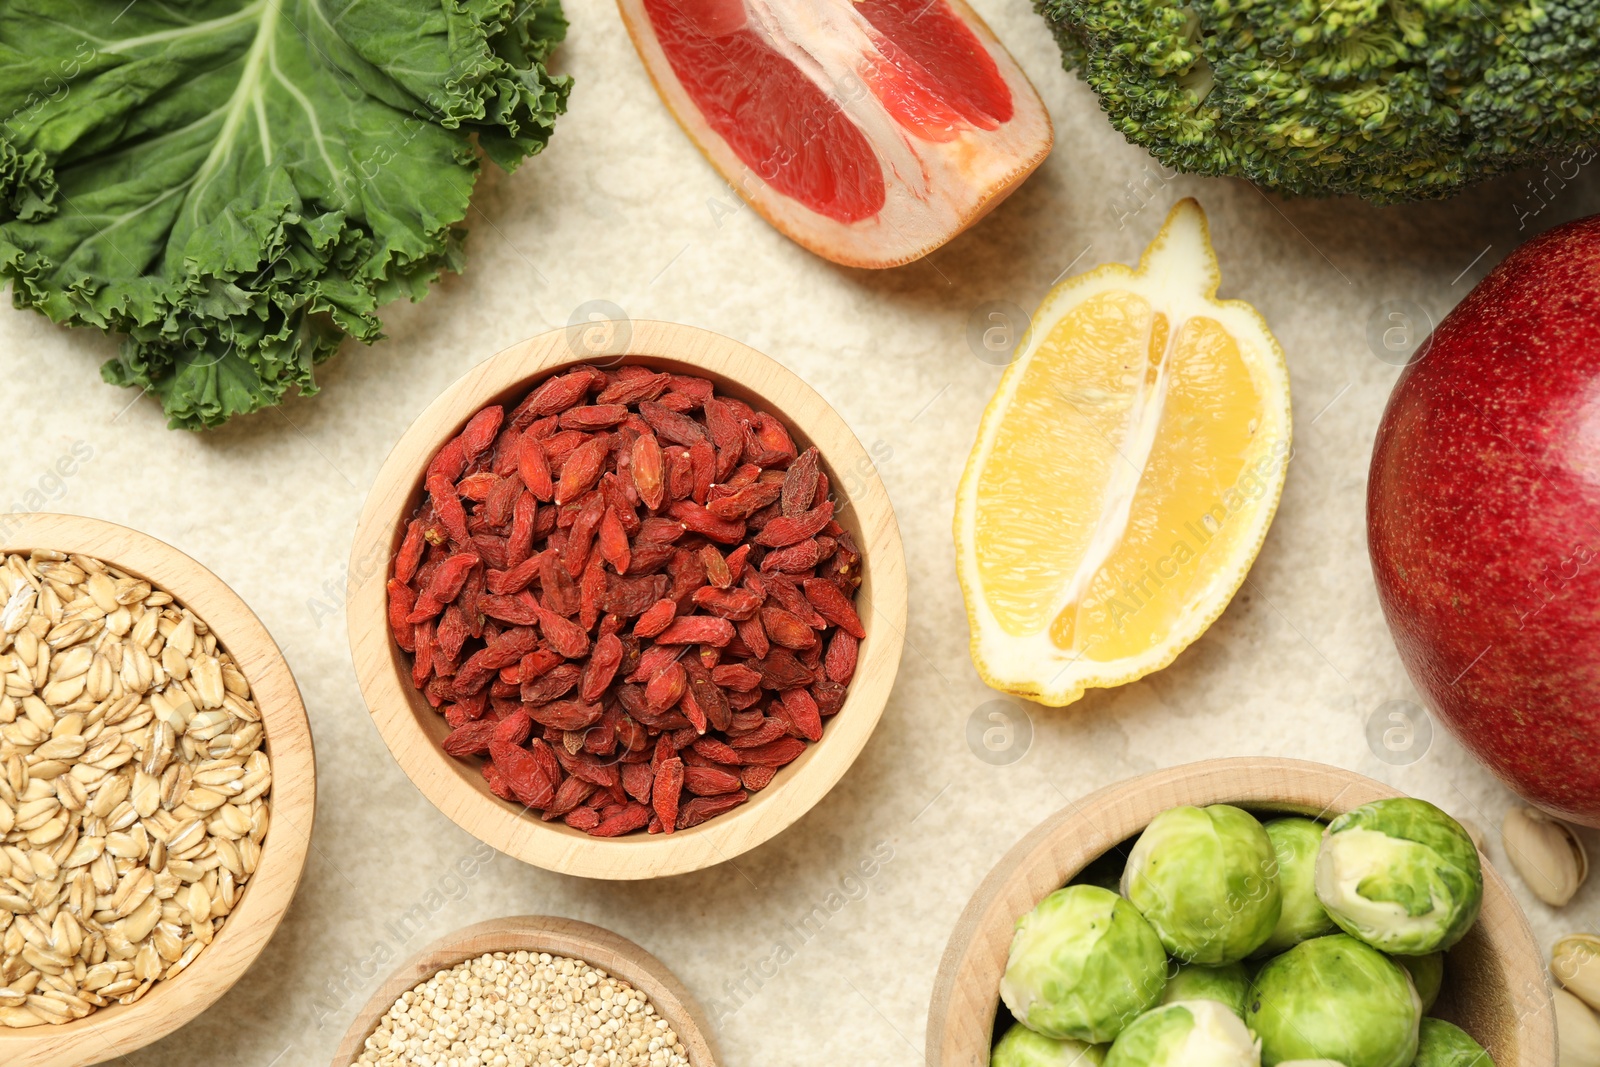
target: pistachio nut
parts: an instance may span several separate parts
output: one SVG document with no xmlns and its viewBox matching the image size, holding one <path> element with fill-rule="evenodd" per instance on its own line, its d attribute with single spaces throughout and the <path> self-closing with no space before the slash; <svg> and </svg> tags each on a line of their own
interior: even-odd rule
<svg viewBox="0 0 1600 1067">
<path fill-rule="evenodd" d="M 1539 810 L 1525 807 L 1513 807 L 1506 815 L 1502 828 L 1502 838 L 1509 860 L 1530 890 L 1542 901 L 1554 907 L 1561 907 L 1568 903 L 1588 877 L 1588 859 L 1584 847 L 1570 827 Z"/>
<path fill-rule="evenodd" d="M 1558 940 L 1553 947 L 1550 966 L 1552 975 L 1570 992 L 1594 1008 L 1600 1009 L 1600 935 L 1579 933 L 1568 935 Z"/>
<path fill-rule="evenodd" d="M 1558 1067 L 1600 1067 L 1600 1020 L 1581 1000 L 1564 990 L 1554 990 L 1559 1049 Z"/>
</svg>

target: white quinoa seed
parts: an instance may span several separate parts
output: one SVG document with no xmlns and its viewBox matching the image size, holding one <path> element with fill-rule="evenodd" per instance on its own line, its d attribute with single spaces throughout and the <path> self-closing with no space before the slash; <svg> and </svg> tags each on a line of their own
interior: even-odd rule
<svg viewBox="0 0 1600 1067">
<path fill-rule="evenodd" d="M 521 951 L 488 953 L 442 971 L 400 996 L 366 1041 L 358 1063 L 378 1067 L 689 1067 L 688 1055 L 666 1020 L 658 1017 L 648 998 L 625 982 L 578 959 Z"/>
</svg>

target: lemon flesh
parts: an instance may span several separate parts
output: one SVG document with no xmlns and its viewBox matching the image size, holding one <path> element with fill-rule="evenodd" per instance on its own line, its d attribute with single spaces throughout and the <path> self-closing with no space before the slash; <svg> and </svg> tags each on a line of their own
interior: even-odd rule
<svg viewBox="0 0 1600 1067">
<path fill-rule="evenodd" d="M 1289 448 L 1289 393 L 1283 356 L 1266 325 L 1248 304 L 1214 299 L 1220 277 L 1199 206 L 1189 199 L 1177 205 L 1136 271 L 1114 264 L 1062 283 L 1045 299 L 1024 352 L 1008 371 L 987 411 L 958 495 L 956 534 L 959 567 L 972 627 L 974 660 L 990 685 L 1052 704 L 1071 703 L 1088 687 L 1122 684 L 1167 664 L 1221 613 L 1256 556 L 1281 491 Z"/>
</svg>

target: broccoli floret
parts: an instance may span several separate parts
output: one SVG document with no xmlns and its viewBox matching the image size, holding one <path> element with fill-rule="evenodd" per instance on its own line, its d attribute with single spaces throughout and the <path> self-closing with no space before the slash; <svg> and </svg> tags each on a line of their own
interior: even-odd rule
<svg viewBox="0 0 1600 1067">
<path fill-rule="evenodd" d="M 1060 42 L 1068 70 L 1076 69 L 1097 94 L 1116 128 L 1169 167 L 1204 176 L 1234 175 L 1301 196 L 1356 194 L 1381 203 L 1449 196 L 1465 184 L 1600 144 L 1600 0 L 1035 0 Z"/>
</svg>

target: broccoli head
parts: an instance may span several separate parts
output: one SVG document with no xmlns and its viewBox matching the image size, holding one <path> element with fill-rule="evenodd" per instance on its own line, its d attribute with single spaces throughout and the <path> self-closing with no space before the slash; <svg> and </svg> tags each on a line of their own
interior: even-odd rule
<svg viewBox="0 0 1600 1067">
<path fill-rule="evenodd" d="M 1168 166 L 1193 174 L 1239 176 L 1297 195 L 1356 194 L 1380 202 L 1449 196 L 1469 182 L 1600 145 L 1600 0 L 1035 0 L 1062 46 L 1068 70 L 1076 68 L 1097 94 L 1116 128 Z"/>
</svg>

